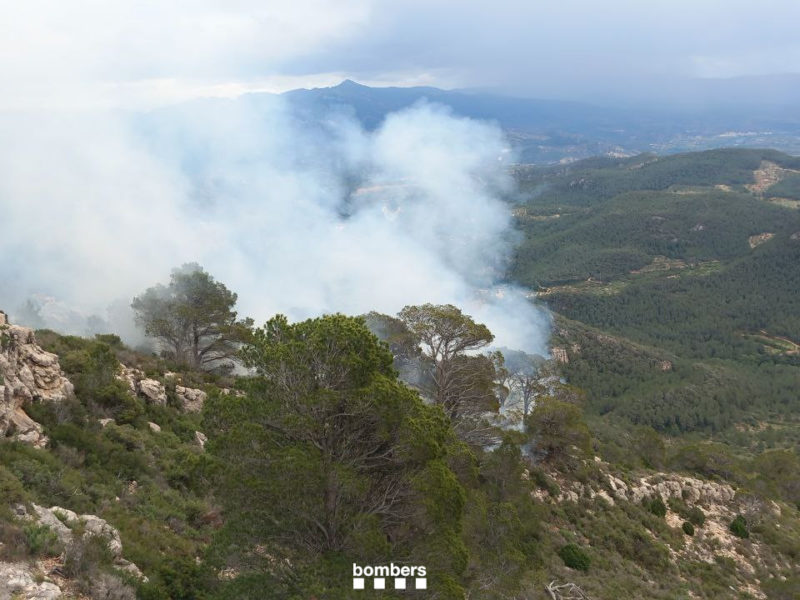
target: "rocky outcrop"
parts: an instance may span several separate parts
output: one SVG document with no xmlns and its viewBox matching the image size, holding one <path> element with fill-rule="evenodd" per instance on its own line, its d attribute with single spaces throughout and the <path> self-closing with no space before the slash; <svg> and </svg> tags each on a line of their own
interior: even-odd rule
<svg viewBox="0 0 800 600">
<path fill-rule="evenodd" d="M 177 385 L 175 389 L 178 398 L 184 411 L 187 412 L 201 412 L 207 397 L 207 393 L 199 389 L 183 387 L 184 386 Z"/>
<path fill-rule="evenodd" d="M 41 577 L 36 573 L 35 568 L 25 563 L 0 563 L 0 600 L 55 600 L 62 597 L 62 592 L 59 586 L 49 581 L 41 581 Z"/>
<path fill-rule="evenodd" d="M 569 364 L 569 357 L 566 349 L 562 347 L 553 347 L 551 350 L 552 355 L 556 362 L 565 364 Z"/>
<path fill-rule="evenodd" d="M 0 435 L 9 436 L 41 448 L 48 442 L 40 426 L 25 413 L 24 407 L 31 402 L 61 402 L 73 394 L 73 387 L 62 371 L 56 355 L 45 351 L 37 344 L 33 331 L 25 327 L 10 325 L 4 313 L 0 314 Z"/>
<path fill-rule="evenodd" d="M 120 369 L 117 378 L 126 383 L 131 391 L 133 393 L 139 396 L 149 403 L 164 406 L 167 402 L 167 396 L 164 384 L 154 379 L 147 378 L 143 371 L 120 364 Z"/>
<path fill-rule="evenodd" d="M 164 406 L 167 402 L 167 394 L 165 385 L 158 380 L 147 378 L 142 370 L 121 365 L 117 378 L 126 383 L 131 391 L 149 403 Z M 176 385 L 175 394 L 183 411 L 188 412 L 201 412 L 208 395 L 203 390 Z M 165 377 L 177 379 L 176 374 L 168 372 Z"/>
<path fill-rule="evenodd" d="M 116 568 L 144 581 L 148 580 L 136 565 L 122 557 L 122 543 L 118 531 L 103 519 L 93 515 L 80 515 L 70 510 L 56 506 L 48 508 L 33 504 L 35 515 L 28 516 L 40 524 L 49 527 L 55 534 L 66 549 L 77 540 L 74 530 L 82 531 L 80 539 L 85 539 L 95 536 L 103 538 L 107 541 L 107 546 L 113 558 L 113 563 Z M 25 509 L 20 506 L 19 510 L 26 514 Z"/>
<path fill-rule="evenodd" d="M 658 496 L 665 502 L 671 498 L 683 499 L 691 504 L 727 504 L 732 502 L 736 495 L 734 489 L 727 484 L 705 481 L 691 477 L 672 474 L 668 478 L 663 476 L 654 476 L 647 478 L 640 478 L 629 485 L 612 475 L 608 475 L 608 482 L 615 498 L 638 503 L 644 499 Z"/>
<path fill-rule="evenodd" d="M 732 504 L 737 496 L 735 490 L 728 484 L 706 481 L 673 473 L 642 477 L 626 482 L 609 472 L 604 472 L 605 486 L 585 484 L 575 481 L 568 481 L 562 477 L 554 476 L 553 479 L 559 484 L 560 494 L 555 500 L 576 502 L 583 497 L 592 500 L 600 498 L 612 505 L 617 501 L 640 503 L 646 499 L 659 497 L 665 502 L 672 498 L 681 499 L 689 504 L 705 506 Z M 533 494 L 540 499 L 547 499 L 547 494 L 540 489 Z"/>
</svg>

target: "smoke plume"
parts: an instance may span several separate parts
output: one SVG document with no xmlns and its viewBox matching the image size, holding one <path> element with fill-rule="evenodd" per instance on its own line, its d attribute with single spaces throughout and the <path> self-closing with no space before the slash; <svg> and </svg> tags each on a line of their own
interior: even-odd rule
<svg viewBox="0 0 800 600">
<path fill-rule="evenodd" d="M 239 295 L 239 312 L 261 322 L 280 311 L 295 319 L 336 311 L 357 315 L 373 310 L 394 314 L 407 303 L 454 303 L 490 327 L 502 345 L 546 354 L 547 317 L 514 286 L 499 286 L 514 241 L 509 208 L 502 199 L 513 186 L 506 169 L 511 157 L 501 131 L 493 125 L 460 118 L 441 106 L 421 104 L 388 116 L 380 128 L 369 133 L 345 114 L 330 114 L 319 120 L 302 119 L 278 97 L 264 95 L 233 100 L 197 101 L 145 114 L 107 111 L 4 113 L 0 120 L 3 147 L 0 151 L 0 247 L 3 257 L 0 305 L 22 319 L 76 333 L 113 328 L 131 341 L 135 335 L 127 308 L 131 298 L 153 284 L 167 281 L 171 269 L 186 262 L 197 262 Z"/>
</svg>

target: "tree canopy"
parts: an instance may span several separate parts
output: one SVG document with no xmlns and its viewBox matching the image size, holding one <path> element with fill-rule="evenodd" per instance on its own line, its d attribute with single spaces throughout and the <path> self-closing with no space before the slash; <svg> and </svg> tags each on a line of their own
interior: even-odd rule
<svg viewBox="0 0 800 600">
<path fill-rule="evenodd" d="M 135 298 L 131 305 L 134 311 L 137 324 L 143 328 L 146 335 L 157 339 L 168 354 L 178 362 L 198 369 L 211 370 L 231 367 L 233 358 L 243 342 L 247 340 L 253 324 L 251 319 L 239 320 L 234 309 L 238 296 L 195 263 L 189 263 L 172 271 L 170 282 L 167 286 L 159 284 L 146 290 L 143 294 Z"/>
<path fill-rule="evenodd" d="M 233 553 L 239 565 L 266 570 L 284 581 L 279 565 L 258 565 L 259 559 L 273 551 L 293 561 L 292 580 L 308 561 L 320 561 L 331 552 L 360 561 L 382 562 L 397 556 L 415 557 L 444 576 L 464 568 L 459 558 L 465 552 L 458 533 L 465 492 L 445 461 L 449 446 L 455 443 L 447 420 L 439 408 L 425 405 L 416 393 L 397 380 L 388 348 L 369 332 L 361 318 L 331 315 L 292 324 L 280 314 L 257 331 L 242 353 L 245 363 L 258 371 L 245 397 L 221 397 L 210 403 L 207 413 L 215 419 L 206 429 L 219 432 L 210 444 L 211 452 L 225 464 L 220 483 L 227 526 L 238 549 Z M 341 571 L 330 575 L 341 583 Z M 317 583 L 327 576 L 315 574 Z M 253 548 L 265 548 L 260 556 Z"/>
<path fill-rule="evenodd" d="M 444 408 L 451 418 L 458 418 L 467 406 L 484 403 L 476 401 L 493 398 L 494 364 L 490 357 L 470 355 L 466 353 L 487 347 L 495 337 L 485 325 L 477 323 L 469 316 L 453 305 L 441 305 L 426 304 L 417 306 L 406 306 L 398 315 L 415 337 L 424 355 L 432 362 L 431 375 L 433 400 Z"/>
</svg>

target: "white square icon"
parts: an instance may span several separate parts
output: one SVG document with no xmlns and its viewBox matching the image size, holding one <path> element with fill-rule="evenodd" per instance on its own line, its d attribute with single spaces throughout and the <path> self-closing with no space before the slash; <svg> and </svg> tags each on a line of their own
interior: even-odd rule
<svg viewBox="0 0 800 600">
<path fill-rule="evenodd" d="M 416 578 L 415 585 L 415 589 L 419 590 L 422 589 L 427 589 L 427 579 L 425 578 Z"/>
<path fill-rule="evenodd" d="M 395 578 L 394 581 L 394 589 L 406 589 L 406 579 L 404 578 Z"/>
<path fill-rule="evenodd" d="M 364 578 L 353 578 L 353 589 L 365 589 L 365 582 Z"/>
<path fill-rule="evenodd" d="M 385 589 L 385 578 L 375 578 L 374 581 L 374 589 Z"/>
</svg>

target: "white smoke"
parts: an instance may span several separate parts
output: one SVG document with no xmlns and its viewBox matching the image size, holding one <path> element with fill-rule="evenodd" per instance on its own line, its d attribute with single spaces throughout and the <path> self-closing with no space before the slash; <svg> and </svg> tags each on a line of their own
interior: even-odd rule
<svg viewBox="0 0 800 600">
<path fill-rule="evenodd" d="M 5 113 L 0 119 L 0 251 L 2 255 L 0 305 L 13 312 L 33 295 L 44 308 L 39 314 L 49 326 L 84 333 L 88 317 L 96 314 L 126 336 L 132 335 L 122 306 L 147 287 L 167 280 L 171 269 L 185 262 L 197 262 L 239 295 L 240 313 L 262 322 L 279 311 L 295 319 L 336 311 L 353 314 L 374 310 L 393 314 L 405 305 L 428 302 L 456 304 L 490 327 L 502 345 L 545 354 L 548 317 L 513 286 L 498 287 L 514 242 L 509 207 L 500 199 L 513 185 L 505 170 L 510 157 L 502 132 L 495 126 L 457 117 L 441 107 L 424 104 L 390 115 L 379 129 L 368 133 L 347 116 L 331 114 L 320 122 L 302 121 L 275 97 L 266 100 L 203 101 L 143 115 L 107 112 Z"/>
</svg>

